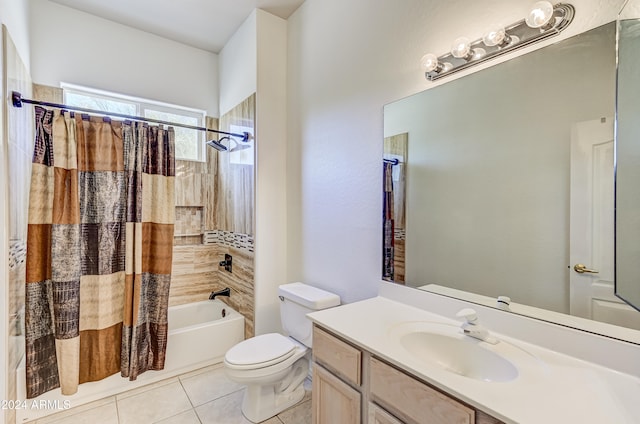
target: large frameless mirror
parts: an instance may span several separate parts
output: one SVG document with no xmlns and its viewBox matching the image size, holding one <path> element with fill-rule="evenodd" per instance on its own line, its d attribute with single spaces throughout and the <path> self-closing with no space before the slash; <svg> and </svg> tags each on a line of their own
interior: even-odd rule
<svg viewBox="0 0 640 424">
<path fill-rule="evenodd" d="M 384 106 L 385 162 L 383 279 L 416 288 L 497 307 L 626 340 L 640 343 L 640 313 L 627 305 L 614 294 L 614 232 L 614 128 L 616 80 L 616 21 Z M 497 301 L 500 295 L 512 298 L 509 307 Z M 629 102 L 637 109 L 638 95 L 630 94 Z M 640 243 L 635 243 L 638 252 L 630 256 L 640 263 Z M 636 210 L 640 207 L 640 191 L 635 192 Z M 636 142 L 638 162 L 640 166 L 640 142 Z M 640 237 L 640 217 L 636 233 Z"/>
</svg>

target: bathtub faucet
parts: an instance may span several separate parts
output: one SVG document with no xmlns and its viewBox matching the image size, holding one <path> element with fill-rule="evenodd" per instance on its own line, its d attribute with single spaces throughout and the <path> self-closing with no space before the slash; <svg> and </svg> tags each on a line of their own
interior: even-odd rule
<svg viewBox="0 0 640 424">
<path fill-rule="evenodd" d="M 212 292 L 209 297 L 210 300 L 214 300 L 216 296 L 225 296 L 230 297 L 230 288 L 226 288 L 217 292 Z"/>
</svg>

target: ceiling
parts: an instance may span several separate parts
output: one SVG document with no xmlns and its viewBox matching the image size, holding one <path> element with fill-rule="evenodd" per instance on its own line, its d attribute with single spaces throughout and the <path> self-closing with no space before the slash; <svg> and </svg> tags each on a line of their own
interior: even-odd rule
<svg viewBox="0 0 640 424">
<path fill-rule="evenodd" d="M 218 53 L 229 39 L 254 9 L 259 8 L 286 20 L 305 0 L 161 0 L 51 0 L 53 2 L 154 34 L 214 53 Z"/>
</svg>

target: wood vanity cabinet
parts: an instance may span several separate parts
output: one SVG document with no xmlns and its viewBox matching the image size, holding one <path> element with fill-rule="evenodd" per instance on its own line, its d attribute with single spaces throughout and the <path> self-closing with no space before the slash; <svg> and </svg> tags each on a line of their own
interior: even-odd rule
<svg viewBox="0 0 640 424">
<path fill-rule="evenodd" d="M 323 330 L 314 326 L 313 339 L 313 352 L 315 359 L 312 379 L 313 383 L 312 392 L 312 423 L 317 424 L 325 423 L 356 424 L 361 423 L 361 376 L 362 352 L 358 349 Z"/>
<path fill-rule="evenodd" d="M 357 424 L 363 423 L 374 424 L 502 424 L 500 421 L 460 401 L 417 379 L 363 350 L 319 327 L 314 325 L 313 342 L 313 361 L 312 420 L 313 424 Z"/>
</svg>

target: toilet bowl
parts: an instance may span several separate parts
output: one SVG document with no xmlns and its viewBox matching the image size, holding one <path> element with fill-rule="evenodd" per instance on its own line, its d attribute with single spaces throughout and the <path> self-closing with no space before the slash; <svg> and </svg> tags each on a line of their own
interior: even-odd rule
<svg viewBox="0 0 640 424">
<path fill-rule="evenodd" d="M 340 301 L 338 296 L 320 289 L 300 283 L 293 283 L 279 286 L 280 309 L 283 327 L 287 336 L 277 333 L 264 334 L 243 341 L 229 349 L 225 355 L 224 364 L 227 376 L 233 381 L 247 385 L 242 405 L 242 412 L 247 419 L 255 423 L 266 420 L 302 400 L 305 393 L 303 385 L 309 370 L 312 324 L 306 317 L 306 313 L 339 305 Z"/>
</svg>

